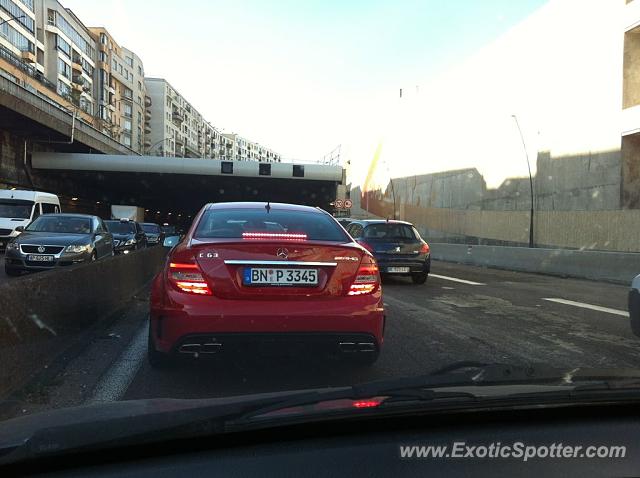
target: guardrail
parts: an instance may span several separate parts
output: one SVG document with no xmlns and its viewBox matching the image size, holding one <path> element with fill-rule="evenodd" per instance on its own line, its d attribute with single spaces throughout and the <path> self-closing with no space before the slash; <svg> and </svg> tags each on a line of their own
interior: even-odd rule
<svg viewBox="0 0 640 478">
<path fill-rule="evenodd" d="M 162 266 L 167 251 L 162 245 L 92 263 L 62 268 L 15 278 L 0 285 L 0 342 L 1 358 L 0 377 L 0 396 L 5 395 L 25 383 L 44 366 L 68 349 L 73 340 L 99 321 L 121 308 L 156 275 Z"/>
<path fill-rule="evenodd" d="M 605 281 L 629 285 L 634 277 L 640 273 L 640 253 L 622 253 L 578 250 L 496 246 L 477 246 L 458 244 L 431 243 L 432 258 L 436 260 L 518 271 Z"/>
</svg>

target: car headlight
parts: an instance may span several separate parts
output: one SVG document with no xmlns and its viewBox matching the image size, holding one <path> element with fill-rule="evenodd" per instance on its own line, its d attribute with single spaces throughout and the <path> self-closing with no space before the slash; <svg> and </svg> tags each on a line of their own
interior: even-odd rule
<svg viewBox="0 0 640 478">
<path fill-rule="evenodd" d="M 137 243 L 135 242 L 137 242 L 135 238 L 133 238 L 128 240 L 127 240 L 125 244 L 126 245 L 132 245 Z"/>
<path fill-rule="evenodd" d="M 6 250 L 9 251 L 15 251 L 19 250 L 19 246 L 18 243 L 14 242 L 9 242 L 6 247 Z"/>
<path fill-rule="evenodd" d="M 70 245 L 66 247 L 65 252 L 78 253 L 88 252 L 90 249 L 90 245 Z"/>
</svg>

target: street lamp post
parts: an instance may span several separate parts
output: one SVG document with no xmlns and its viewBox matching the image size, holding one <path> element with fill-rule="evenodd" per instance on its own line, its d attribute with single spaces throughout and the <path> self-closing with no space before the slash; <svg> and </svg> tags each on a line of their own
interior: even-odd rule
<svg viewBox="0 0 640 478">
<path fill-rule="evenodd" d="M 531 170 L 529 157 L 524 138 L 523 134 L 521 129 L 516 115 L 514 113 L 513 117 L 519 132 L 526 158 L 530 183 L 530 196 L 531 202 L 530 215 L 529 238 L 529 248 L 534 248 L 534 199 L 533 180 Z"/>
<path fill-rule="evenodd" d="M 146 149 L 147 153 L 150 153 L 156 146 L 165 142 L 174 138 L 168 137 L 153 144 Z"/>
</svg>

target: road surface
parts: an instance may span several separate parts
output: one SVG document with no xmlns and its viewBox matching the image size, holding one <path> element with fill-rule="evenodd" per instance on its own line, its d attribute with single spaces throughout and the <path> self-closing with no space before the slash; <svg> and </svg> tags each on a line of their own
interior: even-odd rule
<svg viewBox="0 0 640 478">
<path fill-rule="evenodd" d="M 559 367 L 640 367 L 640 340 L 631 333 L 626 309 L 627 287 L 616 285 L 435 262 L 428 283 L 423 286 L 415 286 L 407 279 L 387 280 L 383 287 L 388 318 L 385 342 L 379 361 L 370 368 L 344 367 L 340 363 L 302 360 L 246 360 L 220 363 L 190 361 L 166 370 L 153 370 L 146 361 L 146 305 L 144 296 L 138 301 L 127 316 L 104 332 L 103 337 L 118 337 L 113 340 L 97 340 L 38 392 L 38 403 L 26 395 L 20 405 L 24 413 L 50 407 L 72 405 L 86 401 L 102 401 L 164 397 L 181 398 L 201 398 L 354 384 L 365 381 L 422 374 L 461 360 L 523 364 L 543 363 Z"/>
</svg>

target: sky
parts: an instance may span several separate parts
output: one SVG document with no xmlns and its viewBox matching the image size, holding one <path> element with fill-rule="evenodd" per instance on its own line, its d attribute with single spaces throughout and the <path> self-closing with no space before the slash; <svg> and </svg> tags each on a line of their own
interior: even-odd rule
<svg viewBox="0 0 640 478">
<path fill-rule="evenodd" d="M 398 97 L 400 88 L 413 92 L 470 57 L 527 17 L 544 4 L 545 0 L 387 0 L 262 1 L 250 0 L 193 0 L 148 2 L 124 0 L 60 0 L 64 6 L 72 9 L 87 26 L 105 26 L 120 44 L 136 52 L 142 58 L 147 76 L 164 77 L 213 124 L 227 132 L 235 132 L 274 149 L 288 159 L 311 161 L 320 159 L 340 144 L 350 160 L 364 164 L 365 159 L 356 144 L 369 130 L 383 124 L 387 109 L 378 106 Z"/>
</svg>

